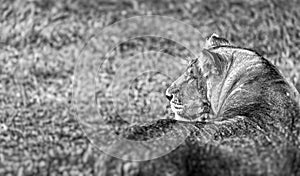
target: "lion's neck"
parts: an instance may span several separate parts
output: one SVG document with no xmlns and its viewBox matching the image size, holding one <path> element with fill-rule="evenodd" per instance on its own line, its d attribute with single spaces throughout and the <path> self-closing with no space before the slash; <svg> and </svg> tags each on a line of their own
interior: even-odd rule
<svg viewBox="0 0 300 176">
<path fill-rule="evenodd" d="M 254 53 L 247 51 L 239 49 L 235 49 L 223 51 L 221 49 L 214 51 L 226 58 L 225 68 L 222 73 L 223 74 L 211 76 L 207 81 L 207 86 L 208 90 L 207 95 L 211 103 L 211 107 L 214 113 L 217 118 L 221 116 L 223 111 L 223 107 L 226 103 L 226 101 L 234 91 L 238 91 L 240 86 L 242 86 L 241 77 L 249 71 L 249 67 L 258 63 L 259 63 L 259 57 Z"/>
</svg>

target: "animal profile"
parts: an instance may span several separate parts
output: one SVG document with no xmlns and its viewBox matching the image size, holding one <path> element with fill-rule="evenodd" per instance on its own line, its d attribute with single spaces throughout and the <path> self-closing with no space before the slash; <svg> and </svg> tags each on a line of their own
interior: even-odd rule
<svg viewBox="0 0 300 176">
<path fill-rule="evenodd" d="M 202 51 L 196 59 L 192 59 L 183 74 L 173 82 L 166 92 L 166 97 L 170 102 L 171 108 L 175 115 L 172 119 L 161 119 L 148 124 L 132 126 L 124 131 L 123 137 L 132 140 L 151 140 L 155 137 L 159 138 L 166 133 L 174 131 L 174 138 L 182 131 L 190 133 L 185 141 L 176 149 L 169 154 L 155 160 L 143 162 L 139 164 L 141 174 L 153 172 L 148 166 L 152 168 L 161 168 L 175 161 L 172 165 L 187 175 L 231 175 L 237 173 L 236 175 L 299 175 L 300 120 L 299 93 L 282 75 L 275 66 L 254 51 L 232 45 L 228 41 L 214 34 L 207 38 L 206 43 Z M 167 173 L 163 168 L 159 171 Z"/>
<path fill-rule="evenodd" d="M 192 60 L 184 73 L 176 80 L 172 84 L 166 91 L 166 97 L 170 100 L 171 108 L 175 115 L 174 119 L 184 121 L 199 121 L 216 123 L 220 123 L 236 119 L 246 119 L 251 121 L 262 129 L 275 128 L 278 130 L 283 129 L 288 126 L 292 128 L 296 118 L 300 118 L 299 109 L 299 94 L 295 88 L 286 80 L 274 65 L 254 51 L 235 46 L 231 44 L 225 39 L 218 37 L 215 33 L 206 39 L 205 47 L 197 59 Z"/>
</svg>

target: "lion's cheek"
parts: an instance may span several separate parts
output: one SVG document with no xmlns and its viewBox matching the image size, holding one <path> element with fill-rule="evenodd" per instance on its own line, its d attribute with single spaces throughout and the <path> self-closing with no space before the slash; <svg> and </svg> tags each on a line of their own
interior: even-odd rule
<svg viewBox="0 0 300 176">
<path fill-rule="evenodd" d="M 199 115 L 199 111 L 201 108 L 201 106 L 195 103 L 190 104 L 186 105 L 185 104 L 183 111 L 182 110 L 181 115 L 183 115 L 190 118 L 194 118 L 195 115 L 196 117 L 198 113 Z"/>
</svg>

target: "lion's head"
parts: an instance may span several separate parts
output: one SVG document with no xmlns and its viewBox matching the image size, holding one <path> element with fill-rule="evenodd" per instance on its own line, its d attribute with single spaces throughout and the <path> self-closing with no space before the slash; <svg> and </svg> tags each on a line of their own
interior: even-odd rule
<svg viewBox="0 0 300 176">
<path fill-rule="evenodd" d="M 206 89 L 205 80 L 203 79 L 201 71 L 198 66 L 198 59 L 193 59 L 189 64 L 187 68 L 183 74 L 175 81 L 172 84 L 167 90 L 166 93 L 167 98 L 169 99 L 172 111 L 175 113 L 175 119 L 178 120 L 189 121 L 193 121 L 201 117 L 203 118 L 205 114 L 209 113 L 210 107 L 209 103 L 206 97 Z"/>
<path fill-rule="evenodd" d="M 212 109 L 210 102 L 210 90 L 213 83 L 210 82 L 212 77 L 218 76 L 220 74 L 222 67 L 222 63 L 217 60 L 214 60 L 215 57 L 210 53 L 208 49 L 215 46 L 224 45 L 229 45 L 228 41 L 219 37 L 214 34 L 207 38 L 205 46 L 202 52 L 198 59 L 193 59 L 189 64 L 184 73 L 175 81 L 171 85 L 166 91 L 166 96 L 170 102 L 171 108 L 175 115 L 175 120 L 188 121 L 204 121 L 213 113 Z M 212 79 L 215 80 L 219 79 Z"/>
</svg>

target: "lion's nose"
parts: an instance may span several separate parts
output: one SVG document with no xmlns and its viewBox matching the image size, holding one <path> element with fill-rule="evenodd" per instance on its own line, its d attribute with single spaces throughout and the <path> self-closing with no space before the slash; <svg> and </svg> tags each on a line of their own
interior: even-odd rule
<svg viewBox="0 0 300 176">
<path fill-rule="evenodd" d="M 173 97 L 173 95 L 169 93 L 168 89 L 167 88 L 166 93 L 165 95 L 168 100 L 171 101 Z"/>
</svg>

